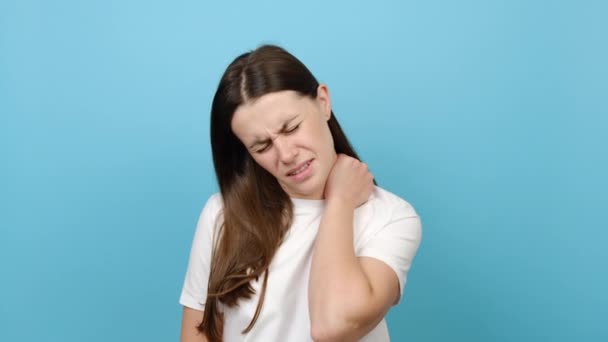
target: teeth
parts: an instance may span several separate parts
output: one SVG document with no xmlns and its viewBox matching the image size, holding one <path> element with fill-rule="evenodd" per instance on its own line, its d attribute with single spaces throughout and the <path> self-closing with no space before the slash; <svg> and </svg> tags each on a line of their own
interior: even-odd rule
<svg viewBox="0 0 608 342">
<path fill-rule="evenodd" d="M 305 163 L 302 167 L 301 167 L 295 171 L 291 173 L 292 177 L 294 175 L 296 175 L 302 172 L 303 171 L 309 166 L 310 162 Z"/>
</svg>

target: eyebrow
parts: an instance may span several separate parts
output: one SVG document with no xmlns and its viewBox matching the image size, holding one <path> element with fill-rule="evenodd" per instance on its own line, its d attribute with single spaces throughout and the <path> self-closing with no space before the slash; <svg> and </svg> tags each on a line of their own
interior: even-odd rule
<svg viewBox="0 0 608 342">
<path fill-rule="evenodd" d="M 278 134 L 284 133 L 287 131 L 289 124 L 299 116 L 297 113 L 296 115 L 295 115 L 284 122 L 281 129 L 279 130 Z M 249 147 L 249 148 L 253 148 L 257 145 L 261 145 L 269 143 L 272 140 L 268 138 L 264 139 L 256 138 L 256 139 Z"/>
</svg>

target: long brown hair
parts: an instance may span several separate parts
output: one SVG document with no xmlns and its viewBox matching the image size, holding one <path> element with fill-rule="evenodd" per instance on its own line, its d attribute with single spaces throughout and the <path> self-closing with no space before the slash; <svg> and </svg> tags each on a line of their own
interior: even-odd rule
<svg viewBox="0 0 608 342">
<path fill-rule="evenodd" d="M 229 307 L 235 306 L 240 298 L 250 298 L 255 292 L 250 282 L 263 276 L 261 291 L 255 313 L 249 325 L 241 333 L 246 333 L 251 330 L 260 314 L 265 296 L 269 265 L 292 222 L 293 208 L 291 200 L 274 177 L 255 162 L 241 142 L 232 131 L 231 124 L 234 112 L 240 105 L 269 93 L 286 90 L 292 90 L 314 99 L 317 95 L 318 82 L 302 62 L 282 48 L 272 45 L 263 45 L 254 50 L 238 56 L 228 67 L 222 77 L 212 102 L 210 132 L 214 166 L 223 202 L 223 222 L 219 225 L 218 238 L 213 250 L 208 289 L 203 319 L 197 330 L 203 333 L 213 342 L 222 340 L 224 318 L 219 306 L 219 302 Z M 332 112 L 328 123 L 336 151 L 359 159 Z"/>
</svg>

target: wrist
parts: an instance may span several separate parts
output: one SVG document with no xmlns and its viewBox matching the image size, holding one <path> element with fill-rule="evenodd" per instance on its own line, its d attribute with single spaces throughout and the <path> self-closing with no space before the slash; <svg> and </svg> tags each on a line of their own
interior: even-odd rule
<svg viewBox="0 0 608 342">
<path fill-rule="evenodd" d="M 341 211 L 354 211 L 356 207 L 356 205 L 352 203 L 351 203 L 343 198 L 339 197 L 335 196 L 337 197 L 332 197 L 327 199 L 326 209 L 329 209 Z"/>
</svg>

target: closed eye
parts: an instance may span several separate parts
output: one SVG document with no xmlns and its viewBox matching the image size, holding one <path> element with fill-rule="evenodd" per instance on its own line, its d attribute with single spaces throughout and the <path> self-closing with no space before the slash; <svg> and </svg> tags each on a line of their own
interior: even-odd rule
<svg viewBox="0 0 608 342">
<path fill-rule="evenodd" d="M 270 148 L 271 144 L 268 144 L 264 145 L 261 149 L 254 151 L 257 153 L 262 153 L 266 151 Z"/>
<path fill-rule="evenodd" d="M 292 133 L 296 131 L 300 126 L 301 123 L 298 124 L 291 128 L 286 130 L 285 131 L 286 134 Z"/>
</svg>

